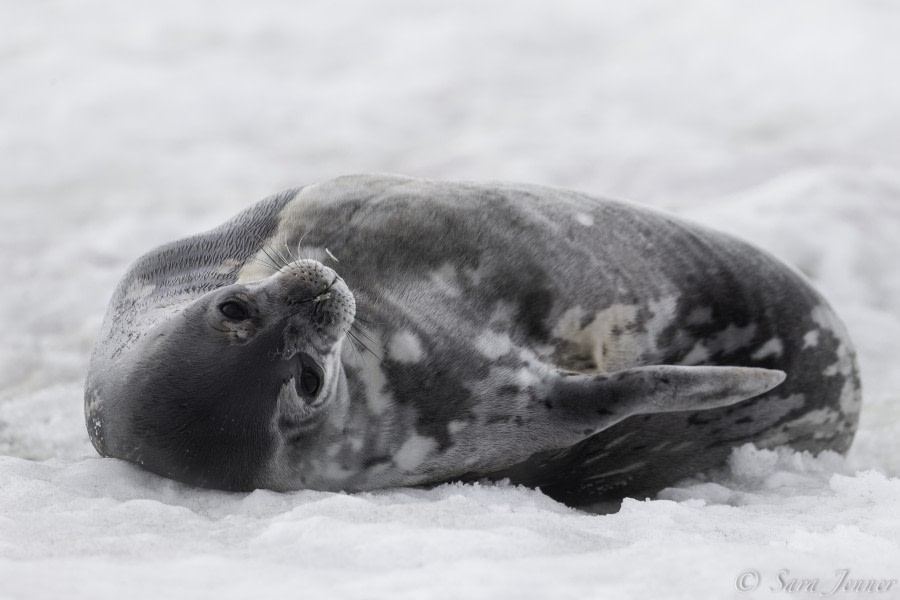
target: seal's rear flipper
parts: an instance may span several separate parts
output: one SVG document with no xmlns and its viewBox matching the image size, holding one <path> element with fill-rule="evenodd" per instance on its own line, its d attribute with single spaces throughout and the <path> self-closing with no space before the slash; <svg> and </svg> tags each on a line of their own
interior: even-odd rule
<svg viewBox="0 0 900 600">
<path fill-rule="evenodd" d="M 727 406 L 762 394 L 774 388 L 784 381 L 786 374 L 782 371 L 757 368 L 709 366 L 677 366 L 659 365 L 630 369 L 603 375 L 569 375 L 561 373 L 551 386 L 547 408 L 559 406 L 562 419 L 590 427 L 596 431 L 604 429 L 632 415 L 709 409 Z"/>
</svg>

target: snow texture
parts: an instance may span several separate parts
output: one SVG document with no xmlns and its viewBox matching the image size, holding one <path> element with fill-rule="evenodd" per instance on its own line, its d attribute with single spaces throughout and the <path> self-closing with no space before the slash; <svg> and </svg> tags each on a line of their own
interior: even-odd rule
<svg viewBox="0 0 900 600">
<path fill-rule="evenodd" d="M 830 591 L 841 568 L 854 579 L 900 580 L 900 149 L 900 5 L 882 0 L 539 2 L 304 1 L 16 2 L 0 2 L 0 161 L 0 254 L 4 267 L 4 320 L 0 359 L 0 598 L 36 598 L 735 598 L 814 597 L 814 591 L 775 591 L 792 578 L 818 581 L 818 593 Z M 571 510 L 532 490 L 500 485 L 446 485 L 430 490 L 403 489 L 353 495 L 310 492 L 233 494 L 189 488 L 93 453 L 82 422 L 82 384 L 91 347 L 113 288 L 131 260 L 157 244 L 216 225 L 251 202 L 283 188 L 354 172 L 393 172 L 430 178 L 528 181 L 626 198 L 669 209 L 756 242 L 801 269 L 826 293 L 847 323 L 860 351 L 865 390 L 861 427 L 849 457 L 739 448 L 726 466 L 666 490 L 656 499 L 628 499 L 616 514 L 594 515 Z M 900 598 L 900 583 L 888 592 L 836 592 L 833 597 Z"/>
</svg>

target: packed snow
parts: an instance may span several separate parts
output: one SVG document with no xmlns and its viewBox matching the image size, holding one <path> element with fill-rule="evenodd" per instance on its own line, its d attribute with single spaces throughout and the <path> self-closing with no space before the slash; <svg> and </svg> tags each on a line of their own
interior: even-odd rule
<svg viewBox="0 0 900 600">
<path fill-rule="evenodd" d="M 900 5 L 880 0 L 549 2 L 363 0 L 131 2 L 50 0 L 0 3 L 0 161 L 0 256 L 5 267 L 0 375 L 0 598 L 677 598 L 861 597 L 900 598 L 900 178 Z M 866 393 L 859 433 L 848 457 L 740 447 L 721 468 L 665 489 L 656 499 L 628 498 L 616 514 L 598 515 L 575 511 L 533 490 L 504 485 L 443 485 L 431 490 L 402 489 L 350 495 L 313 492 L 236 494 L 190 488 L 94 453 L 83 426 L 82 387 L 90 351 L 112 289 L 131 261 L 155 245 L 214 226 L 257 199 L 291 186 L 355 172 L 393 172 L 428 178 L 524 181 L 566 187 L 662 207 L 756 242 L 802 270 L 831 299 L 858 345 Z"/>
</svg>

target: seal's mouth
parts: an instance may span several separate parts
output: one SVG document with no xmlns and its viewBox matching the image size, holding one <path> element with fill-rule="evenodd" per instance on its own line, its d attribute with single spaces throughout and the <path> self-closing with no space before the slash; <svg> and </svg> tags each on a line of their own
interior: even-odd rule
<svg viewBox="0 0 900 600">
<path fill-rule="evenodd" d="M 281 376 L 281 387 L 279 395 L 286 393 L 289 384 L 291 395 L 296 396 L 297 400 L 305 405 L 312 407 L 321 404 L 326 396 L 325 392 L 326 374 L 323 366 L 306 350 L 296 348 L 291 351 L 278 352 L 282 361 Z"/>
<path fill-rule="evenodd" d="M 325 374 L 320 366 L 304 355 L 300 354 L 294 360 L 294 365 L 291 379 L 296 393 L 300 400 L 312 408 L 316 407 L 324 403 L 326 395 L 324 392 Z"/>
<path fill-rule="evenodd" d="M 323 417 L 328 413 L 324 410 L 320 410 L 326 405 L 327 394 L 320 392 L 317 397 L 311 398 L 304 389 L 300 374 L 290 376 L 283 380 L 281 388 L 278 393 L 276 413 L 277 417 L 277 426 L 288 443 L 295 443 L 301 441 L 311 432 L 318 428 Z"/>
</svg>

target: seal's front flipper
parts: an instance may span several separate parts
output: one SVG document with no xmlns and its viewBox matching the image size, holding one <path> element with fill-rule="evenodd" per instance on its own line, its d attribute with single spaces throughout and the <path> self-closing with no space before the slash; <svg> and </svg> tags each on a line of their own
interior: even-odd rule
<svg viewBox="0 0 900 600">
<path fill-rule="evenodd" d="M 456 434 L 455 443 L 445 454 L 446 476 L 451 477 L 495 473 L 524 461 L 537 453 L 570 447 L 633 415 L 710 409 L 727 406 L 764 393 L 779 385 L 785 378 L 785 372 L 754 368 L 705 366 L 671 366 L 661 365 L 635 368 L 602 375 L 588 375 L 548 369 L 539 382 L 515 395 L 498 394 L 493 402 L 480 405 L 481 419 L 477 426 L 467 426 Z"/>
<path fill-rule="evenodd" d="M 587 433 L 586 429 L 600 431 L 632 415 L 711 409 L 730 405 L 762 394 L 774 388 L 784 381 L 786 374 L 781 371 L 757 368 L 709 366 L 678 366 L 658 365 L 630 369 L 603 375 L 572 375 L 560 374 L 551 385 L 546 404 L 548 408 L 559 408 L 558 418 L 582 427 L 582 432 Z"/>
</svg>

